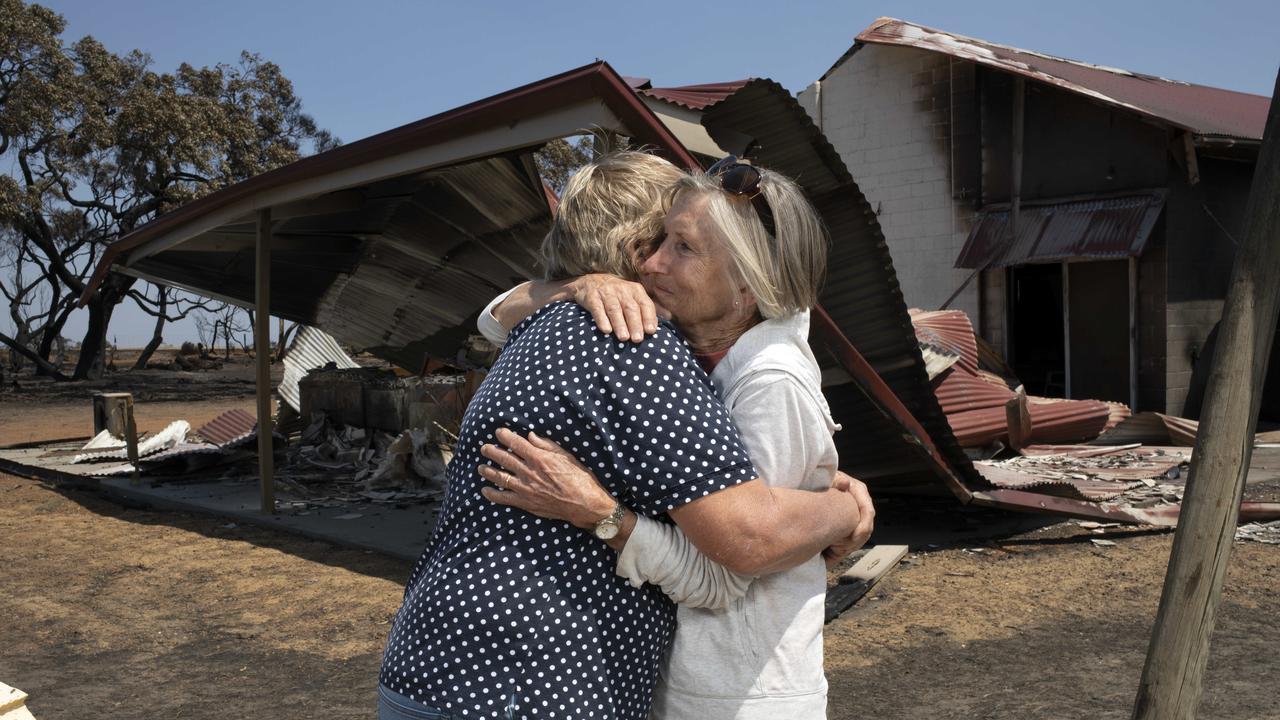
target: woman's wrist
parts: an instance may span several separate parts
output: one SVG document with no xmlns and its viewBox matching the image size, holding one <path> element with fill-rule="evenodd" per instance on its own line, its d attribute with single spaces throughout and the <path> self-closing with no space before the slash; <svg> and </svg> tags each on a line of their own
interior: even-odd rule
<svg viewBox="0 0 1280 720">
<path fill-rule="evenodd" d="M 609 517 L 620 503 L 617 499 L 602 489 L 601 493 L 591 498 L 583 507 L 583 511 L 575 525 L 583 529 L 592 530 L 598 522 Z"/>
</svg>

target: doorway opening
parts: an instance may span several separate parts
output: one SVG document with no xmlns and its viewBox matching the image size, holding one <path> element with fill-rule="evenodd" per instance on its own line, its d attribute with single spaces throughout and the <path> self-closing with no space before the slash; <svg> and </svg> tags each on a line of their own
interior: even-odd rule
<svg viewBox="0 0 1280 720">
<path fill-rule="evenodd" d="M 1009 290 L 1010 364 L 1029 394 L 1051 397 L 1066 397 L 1062 266 L 1058 264 L 1016 266 L 1009 268 Z"/>
</svg>

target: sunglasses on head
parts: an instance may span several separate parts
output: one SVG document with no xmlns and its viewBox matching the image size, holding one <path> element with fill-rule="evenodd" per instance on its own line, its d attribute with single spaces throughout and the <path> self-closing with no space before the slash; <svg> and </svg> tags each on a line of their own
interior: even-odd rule
<svg viewBox="0 0 1280 720">
<path fill-rule="evenodd" d="M 760 186 L 762 175 L 759 169 L 742 162 L 735 156 L 729 155 L 712 165 L 706 172 L 707 176 L 718 179 L 721 188 L 730 194 L 750 200 L 762 224 L 771 238 L 777 236 L 772 212 Z"/>
</svg>

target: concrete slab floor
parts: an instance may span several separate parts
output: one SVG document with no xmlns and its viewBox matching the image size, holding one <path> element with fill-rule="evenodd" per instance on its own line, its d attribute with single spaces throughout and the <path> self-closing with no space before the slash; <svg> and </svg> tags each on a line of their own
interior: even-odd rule
<svg viewBox="0 0 1280 720">
<path fill-rule="evenodd" d="M 308 499 L 278 490 L 276 494 L 278 512 L 270 515 L 260 512 L 260 492 L 256 478 L 220 479 L 211 471 L 208 482 L 157 482 L 143 476 L 138 486 L 128 477 L 93 478 L 87 475 L 90 465 L 70 463 L 72 449 L 83 445 L 83 438 L 78 440 L 19 447 L 0 448 L 0 471 L 41 480 L 58 486 L 102 493 L 108 497 L 126 504 L 224 517 L 231 522 L 276 529 L 344 546 L 370 550 L 413 562 L 418 557 L 434 530 L 439 502 L 390 503 L 372 502 L 343 502 L 331 508 L 310 503 L 301 512 L 290 505 L 294 502 L 304 503 Z"/>
</svg>

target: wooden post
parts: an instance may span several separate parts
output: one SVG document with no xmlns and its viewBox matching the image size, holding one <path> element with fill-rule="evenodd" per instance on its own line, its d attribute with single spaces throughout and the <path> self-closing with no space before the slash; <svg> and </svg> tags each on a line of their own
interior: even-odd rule
<svg viewBox="0 0 1280 720">
<path fill-rule="evenodd" d="M 1130 408 L 1134 413 L 1138 412 L 1138 343 L 1137 326 L 1138 278 L 1137 265 L 1138 259 L 1134 257 L 1129 257 L 1128 264 L 1129 330 L 1129 392 Z"/>
<path fill-rule="evenodd" d="M 1062 298 L 1063 307 L 1062 312 L 1064 340 L 1064 397 L 1068 399 L 1072 398 L 1071 329 L 1070 309 L 1069 264 L 1065 262 L 1061 264 Z"/>
<path fill-rule="evenodd" d="M 1029 413 L 1028 402 L 1024 387 L 1019 386 L 1014 397 L 1007 401 L 1005 406 L 1008 431 L 1009 449 L 1019 452 L 1030 443 L 1032 429 L 1032 421 Z"/>
<path fill-rule="evenodd" d="M 123 410 L 124 420 L 123 424 L 126 447 L 127 459 L 132 467 L 131 474 L 131 484 L 136 486 L 141 484 L 140 475 L 138 465 L 139 459 L 138 436 L 134 413 L 134 406 L 131 394 L 125 394 Z"/>
<path fill-rule="evenodd" d="M 259 210 L 255 268 L 256 309 L 254 331 L 255 348 L 258 444 L 261 502 L 261 512 L 270 514 L 274 512 L 273 462 L 270 367 L 271 352 L 270 339 L 270 266 L 271 212 L 269 208 Z"/>
<path fill-rule="evenodd" d="M 1016 240 L 1018 232 L 1023 170 L 1025 115 L 1025 78 L 1016 75 L 1013 79 L 1012 135 L 1012 150 L 1010 216 L 1009 228 L 1012 239 Z"/>
<path fill-rule="evenodd" d="M 1199 706 L 1210 641 L 1237 522 L 1261 398 L 1261 391 L 1280 307 L 1280 155 L 1280 77 L 1278 73 L 1246 212 L 1244 236 L 1236 255 L 1208 383 L 1184 499 L 1146 661 L 1132 716 L 1137 720 L 1193 719 Z"/>
</svg>

